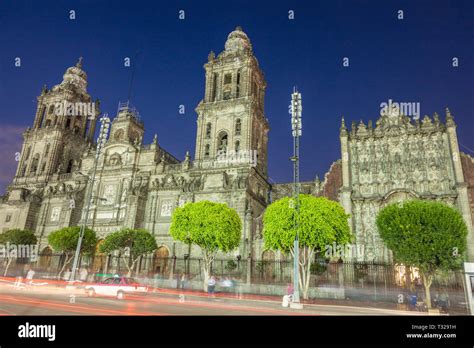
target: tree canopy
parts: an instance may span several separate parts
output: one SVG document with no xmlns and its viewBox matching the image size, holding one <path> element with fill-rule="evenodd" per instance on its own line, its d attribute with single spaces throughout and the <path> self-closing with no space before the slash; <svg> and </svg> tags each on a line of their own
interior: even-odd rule
<svg viewBox="0 0 474 348">
<path fill-rule="evenodd" d="M 58 278 L 60 278 L 62 273 L 74 256 L 79 238 L 81 227 L 79 226 L 75 226 L 71 227 L 66 227 L 48 234 L 48 242 L 54 250 L 66 254 L 66 258 L 63 265 L 58 274 Z M 86 227 L 85 229 L 80 251 L 81 253 L 90 254 L 94 251 L 97 240 L 96 235 L 94 231 Z"/>
<path fill-rule="evenodd" d="M 430 287 L 435 273 L 439 270 L 453 270 L 461 267 L 466 247 L 467 227 L 461 214 L 455 209 L 443 203 L 430 201 L 412 200 L 412 201 L 396 203 L 388 205 L 379 212 L 376 222 L 380 235 L 388 248 L 392 250 L 395 261 L 402 263 L 407 266 L 413 266 L 419 269 L 422 277 L 425 289 L 426 305 L 431 309 Z"/>
<path fill-rule="evenodd" d="M 324 197 L 316 197 L 302 193 L 299 197 L 300 206 L 299 227 L 299 242 L 300 246 L 306 246 L 316 250 L 323 251 L 328 245 L 332 245 L 335 242 L 339 244 L 351 243 L 351 234 L 347 219 L 349 217 L 339 203 L 330 200 Z M 263 220 L 264 224 L 263 234 L 266 249 L 281 250 L 286 252 L 292 250 L 294 240 L 296 235 L 295 222 L 294 198 L 285 197 L 274 202 L 268 206 L 265 212 Z"/>
<path fill-rule="evenodd" d="M 129 252 L 131 257 L 133 260 L 140 256 L 150 253 L 157 249 L 156 241 L 153 235 L 148 231 L 144 229 L 133 229 L 125 228 L 109 235 L 105 238 L 104 242 L 100 244 L 99 249 L 100 253 L 110 253 L 117 250 L 121 252 Z"/>
<path fill-rule="evenodd" d="M 182 207 L 175 208 L 172 218 L 172 223 L 170 229 L 170 233 L 173 238 L 188 244 L 193 244 L 209 251 L 215 251 L 220 250 L 224 252 L 229 252 L 235 249 L 240 243 L 242 223 L 236 211 L 225 204 L 206 201 L 202 201 L 194 203 L 189 203 Z"/>
<path fill-rule="evenodd" d="M 19 229 L 12 229 L 0 234 L 0 244 L 5 244 L 7 243 L 17 245 L 33 245 L 37 243 L 37 239 L 35 235 L 32 231 Z"/>
<path fill-rule="evenodd" d="M 49 234 L 48 238 L 48 242 L 55 251 L 62 252 L 68 254 L 75 253 L 80 233 L 80 226 L 73 226 L 71 227 L 66 227 L 59 230 L 53 232 Z M 89 228 L 85 228 L 84 235 L 81 245 L 81 253 L 90 253 L 94 251 L 95 246 L 97 242 L 97 238 L 95 232 Z"/>
<path fill-rule="evenodd" d="M 126 256 L 129 256 L 128 260 L 125 264 L 128 269 L 128 275 L 130 277 L 137 262 L 141 256 L 151 253 L 157 249 L 157 244 L 154 236 L 148 231 L 144 229 L 135 229 L 125 228 L 108 235 L 99 247 L 99 252 L 104 253 L 110 253 L 114 251 L 119 251 Z"/>
<path fill-rule="evenodd" d="M 203 287 L 206 292 L 210 273 L 211 265 L 218 251 L 229 252 L 238 247 L 240 242 L 242 225 L 241 220 L 236 211 L 225 204 L 206 201 L 201 201 L 194 203 L 188 203 L 183 207 L 177 207 L 173 213 L 170 233 L 173 238 L 188 244 L 194 244 L 201 248 L 203 259 L 202 267 L 204 275 L 203 283 Z"/>
<path fill-rule="evenodd" d="M 417 267 L 422 270 L 431 272 L 438 269 L 447 270 L 459 268 L 462 263 L 462 255 L 466 250 L 467 228 L 462 216 L 457 210 L 444 203 L 418 200 L 407 201 L 409 202 L 391 204 L 382 209 L 378 215 L 376 222 L 381 236 L 388 248 L 392 250 L 395 260 L 404 264 Z"/>
<path fill-rule="evenodd" d="M 20 246 L 27 246 L 36 245 L 37 239 L 33 232 L 28 230 L 12 229 L 0 234 L 0 244 L 7 245 L 5 244 Z M 8 270 L 13 258 L 9 252 L 5 256 L 7 260 L 6 266 L 4 270 L 4 276 L 8 275 L 7 274 Z M 18 255 L 15 251 L 15 257 L 23 258 L 22 255 Z M 28 255 L 31 257 L 32 255 Z"/>
<path fill-rule="evenodd" d="M 316 251 L 322 252 L 335 243 L 341 245 L 349 244 L 352 238 L 348 222 L 348 216 L 341 205 L 324 197 L 316 197 L 311 195 L 299 194 L 299 214 L 296 214 L 296 203 L 293 198 L 285 197 L 274 202 L 266 208 L 263 221 L 264 225 L 263 233 L 265 249 L 280 250 L 284 252 L 289 252 L 298 259 L 299 285 L 303 292 L 303 297 L 307 300 L 310 281 L 311 264 L 314 260 L 314 255 Z M 294 241 L 298 229 L 299 255 L 294 254 Z"/>
</svg>

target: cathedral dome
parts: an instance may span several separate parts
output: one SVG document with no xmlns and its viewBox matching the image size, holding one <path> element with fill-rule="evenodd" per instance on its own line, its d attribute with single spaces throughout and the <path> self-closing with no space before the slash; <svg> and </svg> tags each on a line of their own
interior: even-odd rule
<svg viewBox="0 0 474 348">
<path fill-rule="evenodd" d="M 70 86 L 71 85 L 84 92 L 86 91 L 87 83 L 87 75 L 82 69 L 82 57 L 80 57 L 76 65 L 68 68 L 63 76 L 63 80 L 60 85 L 54 86 L 53 91 L 58 89 L 62 87 Z"/>
<path fill-rule="evenodd" d="M 245 51 L 252 51 L 252 46 L 248 37 L 245 32 L 243 32 L 242 28 L 238 26 L 236 29 L 229 34 L 227 40 L 225 44 L 225 50 L 228 51 L 233 52 L 242 50 Z"/>
<path fill-rule="evenodd" d="M 77 65 L 68 68 L 63 76 L 64 80 L 68 78 L 76 79 L 77 78 L 81 79 L 85 81 L 87 80 L 87 75 L 82 69 L 82 62 L 83 58 L 81 56 L 76 64 Z"/>
</svg>

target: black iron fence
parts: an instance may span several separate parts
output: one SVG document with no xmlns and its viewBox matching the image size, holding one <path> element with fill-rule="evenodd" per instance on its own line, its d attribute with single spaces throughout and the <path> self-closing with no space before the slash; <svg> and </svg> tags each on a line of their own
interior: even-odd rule
<svg viewBox="0 0 474 348">
<path fill-rule="evenodd" d="M 420 284 L 420 276 L 415 270 L 399 265 L 368 262 L 352 262 L 330 263 L 322 261 L 311 264 L 311 272 L 310 287 L 330 287 L 363 288 L 376 286 L 390 288 L 395 287 L 410 288 Z M 187 278 L 199 280 L 203 279 L 202 267 L 203 263 L 202 259 L 194 258 L 179 258 L 175 257 L 161 258 L 150 256 L 144 256 L 139 259 L 131 270 L 131 260 L 127 257 L 96 255 L 98 256 L 84 256 L 80 259 L 79 268 L 90 277 L 91 274 L 126 274 L 130 273 L 134 276 L 172 278 L 177 274 L 185 274 Z M 278 285 L 287 284 L 292 282 L 293 264 L 291 260 L 274 261 L 241 259 L 214 260 L 211 267 L 211 273 L 219 278 L 229 277 L 256 284 L 273 284 Z M 13 259 L 7 270 L 7 276 L 20 276 L 25 275 L 29 268 L 33 268 L 38 276 L 43 276 L 52 278 L 64 276 L 72 267 L 72 260 L 65 266 L 66 255 L 58 254 L 39 255 L 36 260 L 20 259 Z M 449 272 L 437 274 L 433 281 L 433 287 L 463 288 L 463 277 L 462 272 Z M 0 268 L 2 275 L 5 271 L 7 260 L 0 258 Z M 59 274 L 62 269 L 64 274 Z"/>
</svg>

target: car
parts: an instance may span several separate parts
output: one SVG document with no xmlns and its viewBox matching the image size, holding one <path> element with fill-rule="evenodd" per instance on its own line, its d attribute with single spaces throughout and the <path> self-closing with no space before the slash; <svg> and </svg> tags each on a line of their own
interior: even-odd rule
<svg viewBox="0 0 474 348">
<path fill-rule="evenodd" d="M 135 279 L 128 277 L 114 277 L 105 279 L 102 283 L 93 284 L 85 286 L 85 290 L 88 297 L 101 296 L 110 296 L 115 297 L 120 300 L 124 299 L 126 295 L 146 295 L 149 288 L 139 283 Z"/>
</svg>

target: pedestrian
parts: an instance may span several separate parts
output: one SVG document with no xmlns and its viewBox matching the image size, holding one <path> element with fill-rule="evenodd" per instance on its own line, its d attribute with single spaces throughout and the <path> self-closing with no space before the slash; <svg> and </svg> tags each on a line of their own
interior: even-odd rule
<svg viewBox="0 0 474 348">
<path fill-rule="evenodd" d="M 288 296 L 292 296 L 294 292 L 294 288 L 292 283 L 288 283 L 287 290 L 287 294 Z"/>
<path fill-rule="evenodd" d="M 29 264 L 25 264 L 23 271 L 23 272 L 22 276 L 25 277 L 26 277 L 26 276 L 28 272 L 31 268 Z"/>
<path fill-rule="evenodd" d="M 26 279 L 26 283 L 27 287 L 29 287 L 31 286 L 33 282 L 33 278 L 35 274 L 35 271 L 31 268 L 30 268 L 27 273 Z"/>
<path fill-rule="evenodd" d="M 187 284 L 187 279 L 185 273 L 183 272 L 181 276 L 181 289 L 185 289 Z"/>
<path fill-rule="evenodd" d="M 85 282 L 87 280 L 88 272 L 86 268 L 84 267 L 82 267 L 80 271 L 79 277 L 80 281 Z"/>
<path fill-rule="evenodd" d="M 68 281 L 70 279 L 71 273 L 72 273 L 70 268 L 64 273 L 63 278 L 64 281 Z"/>
<path fill-rule="evenodd" d="M 417 309 L 416 307 L 418 300 L 418 295 L 417 291 L 413 291 L 408 295 L 409 303 L 408 301 L 409 309 L 414 311 Z"/>
<path fill-rule="evenodd" d="M 438 301 L 440 309 L 444 312 L 446 313 L 448 312 L 449 304 L 449 296 L 445 289 L 444 289 L 439 297 L 439 301 Z"/>
<path fill-rule="evenodd" d="M 241 286 L 238 280 L 234 278 L 232 278 L 231 281 L 234 288 L 236 298 L 242 299 L 242 291 Z"/>
<path fill-rule="evenodd" d="M 215 292 L 216 280 L 214 276 L 211 276 L 208 282 L 208 295 L 212 297 L 215 297 Z"/>
<path fill-rule="evenodd" d="M 434 298 L 432 300 L 434 309 L 435 308 L 439 308 L 440 303 L 439 302 L 440 296 L 438 292 L 436 292 Z"/>
<path fill-rule="evenodd" d="M 176 275 L 176 288 L 179 289 L 181 288 L 181 276 L 179 272 L 177 272 Z"/>
<path fill-rule="evenodd" d="M 228 291 L 231 289 L 232 285 L 232 283 L 228 277 L 225 277 L 223 281 L 222 282 L 222 287 Z"/>
</svg>

